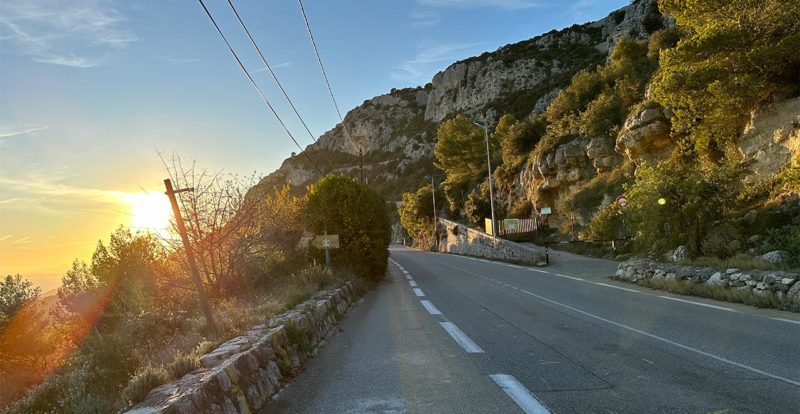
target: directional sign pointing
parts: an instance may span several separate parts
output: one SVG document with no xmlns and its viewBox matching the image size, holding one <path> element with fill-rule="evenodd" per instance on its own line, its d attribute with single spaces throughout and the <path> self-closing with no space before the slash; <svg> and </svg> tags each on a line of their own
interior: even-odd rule
<svg viewBox="0 0 800 414">
<path fill-rule="evenodd" d="M 313 244 L 314 246 L 320 249 L 324 249 L 326 248 L 331 249 L 335 249 L 339 248 L 339 239 L 338 235 L 319 235 L 314 237 Z"/>
</svg>

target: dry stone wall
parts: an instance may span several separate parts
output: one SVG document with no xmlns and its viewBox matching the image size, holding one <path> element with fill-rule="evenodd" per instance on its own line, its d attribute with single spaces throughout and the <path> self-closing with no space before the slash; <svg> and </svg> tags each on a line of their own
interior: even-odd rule
<svg viewBox="0 0 800 414">
<path fill-rule="evenodd" d="M 644 279 L 673 279 L 713 285 L 736 289 L 751 290 L 756 294 L 773 293 L 778 297 L 785 298 L 790 309 L 796 311 L 800 311 L 800 274 L 782 271 L 750 270 L 742 270 L 734 268 L 723 270 L 716 270 L 711 268 L 662 263 L 643 259 L 620 263 L 615 277 L 624 280 L 634 282 Z"/>
<path fill-rule="evenodd" d="M 439 236 L 438 251 L 446 253 L 485 258 L 496 260 L 535 265 L 544 262 L 544 257 L 540 252 L 520 244 L 492 236 L 488 234 L 445 219 L 439 219 Z"/>
<path fill-rule="evenodd" d="M 264 325 L 257 326 L 244 334 L 228 341 L 201 358 L 202 367 L 171 383 L 160 386 L 150 391 L 145 400 L 132 408 L 126 414 L 182 413 L 241 414 L 255 412 L 265 406 L 323 340 L 352 304 L 357 292 L 349 281 L 345 286 L 315 296 Z M 296 341 L 299 336 L 303 345 L 291 342 L 290 337 Z"/>
</svg>

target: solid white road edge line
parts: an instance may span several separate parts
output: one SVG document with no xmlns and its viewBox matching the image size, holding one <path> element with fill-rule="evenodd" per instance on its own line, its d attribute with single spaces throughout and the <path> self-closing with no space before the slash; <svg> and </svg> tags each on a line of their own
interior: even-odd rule
<svg viewBox="0 0 800 414">
<path fill-rule="evenodd" d="M 425 295 L 421 289 L 417 288 L 413 288 L 413 290 L 416 296 L 419 297 L 424 297 Z"/>
<path fill-rule="evenodd" d="M 595 284 L 604 286 L 621 290 L 637 293 L 639 293 L 639 291 L 633 289 L 627 288 L 622 287 L 604 283 L 598 282 L 592 282 L 595 283 Z"/>
<path fill-rule="evenodd" d="M 714 354 L 655 335 L 624 324 L 607 319 L 602 317 L 544 297 L 522 289 L 518 291 L 555 305 L 560 306 L 586 316 L 612 325 L 674 346 L 689 351 L 696 353 L 721 362 L 741 368 L 745 370 L 800 387 L 800 382 L 796 381 L 773 374 Z M 481 277 L 483 276 L 470 271 L 445 264 L 447 266 L 477 276 Z M 490 277 L 485 279 L 492 280 Z"/>
<path fill-rule="evenodd" d="M 789 319 L 776 317 L 773 317 L 770 319 L 786 322 L 800 325 L 800 321 L 793 320 Z"/>
<path fill-rule="evenodd" d="M 427 311 L 432 315 L 442 315 L 441 311 L 437 310 L 439 309 L 429 301 L 427 300 L 421 300 L 420 302 Z"/>
<path fill-rule="evenodd" d="M 701 306 L 727 311 L 736 312 L 736 310 L 729 308 L 724 307 L 710 304 L 702 303 L 688 300 L 662 295 L 658 295 L 659 297 L 670 300 Z"/>
<path fill-rule="evenodd" d="M 473 341 L 462 331 L 452 322 L 440 322 L 440 324 L 457 343 L 468 353 L 484 353 L 484 350 Z"/>
<path fill-rule="evenodd" d="M 513 376 L 505 374 L 494 374 L 490 376 L 499 387 L 527 414 L 549 414 L 552 412 L 518 381 Z"/>
</svg>

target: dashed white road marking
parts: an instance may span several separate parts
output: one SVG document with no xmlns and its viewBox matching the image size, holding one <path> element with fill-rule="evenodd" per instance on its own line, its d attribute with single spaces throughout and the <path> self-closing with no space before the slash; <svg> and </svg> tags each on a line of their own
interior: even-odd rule
<svg viewBox="0 0 800 414">
<path fill-rule="evenodd" d="M 420 302 L 427 311 L 432 315 L 440 315 L 442 314 L 435 305 L 433 305 L 431 301 L 425 300 L 421 300 Z"/>
<path fill-rule="evenodd" d="M 440 322 L 440 324 L 457 343 L 468 353 L 484 353 L 484 350 L 473 341 L 462 331 L 455 324 L 451 322 Z"/>
<path fill-rule="evenodd" d="M 527 414 L 549 414 L 552 412 L 518 381 L 513 376 L 505 374 L 494 374 L 490 376 L 499 387 Z"/>
<path fill-rule="evenodd" d="M 639 293 L 640 292 L 634 289 L 626 288 L 609 284 L 598 282 L 592 282 L 595 284 L 608 287 L 626 291 L 637 293 Z"/>
<path fill-rule="evenodd" d="M 519 291 L 544 301 L 570 310 L 583 315 L 635 333 L 659 341 L 669 344 L 674 346 L 739 368 L 796 386 L 800 387 L 800 382 L 764 371 L 754 367 L 744 364 L 686 345 L 674 341 L 618 322 L 613 321 L 591 313 L 562 303 L 533 293 L 523 289 L 519 289 Z M 444 264 L 447 266 L 489 280 L 493 281 L 495 280 L 467 270 Z M 722 309 L 728 310 L 726 307 Z M 696 302 L 689 302 L 696 304 Z M 666 298 L 670 297 L 662 296 Z"/>
<path fill-rule="evenodd" d="M 736 310 L 730 308 L 709 304 L 698 302 L 677 298 L 672 297 L 663 295 L 658 295 L 659 297 L 670 300 L 691 304 L 701 306 L 727 311 L 736 312 Z"/>
<path fill-rule="evenodd" d="M 405 275 L 405 276 L 408 281 L 413 280 L 413 278 L 408 274 Z"/>
<path fill-rule="evenodd" d="M 423 291 L 421 289 L 417 288 L 413 288 L 413 290 L 416 296 L 419 297 L 424 297 L 425 295 Z"/>
<path fill-rule="evenodd" d="M 789 319 L 776 317 L 773 317 L 770 319 L 786 322 L 800 325 L 800 321 L 793 320 Z"/>
<path fill-rule="evenodd" d="M 409 280 L 409 285 L 412 287 L 417 287 L 417 283 L 414 281 L 413 280 Z"/>
</svg>

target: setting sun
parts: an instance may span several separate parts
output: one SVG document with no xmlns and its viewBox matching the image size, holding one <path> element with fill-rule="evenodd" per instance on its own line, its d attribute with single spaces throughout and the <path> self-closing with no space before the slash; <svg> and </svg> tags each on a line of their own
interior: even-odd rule
<svg viewBox="0 0 800 414">
<path fill-rule="evenodd" d="M 126 196 L 126 201 L 131 207 L 131 224 L 132 229 L 142 231 L 148 231 L 163 236 L 168 235 L 169 223 L 172 213 L 170 204 L 166 195 L 155 193 L 139 193 Z"/>
</svg>

